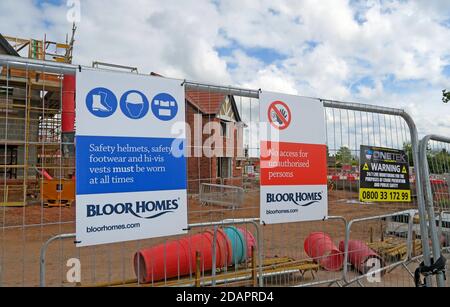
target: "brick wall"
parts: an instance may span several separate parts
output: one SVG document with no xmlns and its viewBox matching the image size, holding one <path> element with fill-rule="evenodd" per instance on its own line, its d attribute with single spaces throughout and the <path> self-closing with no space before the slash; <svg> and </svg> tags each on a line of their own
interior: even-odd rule
<svg viewBox="0 0 450 307">
<path fill-rule="evenodd" d="M 220 178 L 217 178 L 217 157 L 209 158 L 203 156 L 203 149 L 202 152 L 202 157 L 194 157 L 194 148 L 188 148 L 190 155 L 187 162 L 188 167 L 188 193 L 198 193 L 200 188 L 201 183 L 210 183 L 217 184 L 221 183 Z M 234 150 L 232 162 L 232 174 L 233 178 L 225 179 L 223 183 L 225 184 L 242 186 L 242 169 L 237 169 L 237 161 L 236 157 L 238 150 L 237 132 L 233 130 L 235 135 L 234 140 Z M 190 104 L 186 102 L 186 120 L 192 130 L 192 134 L 194 134 L 194 115 L 200 112 Z M 220 122 L 221 121 L 212 115 L 202 115 L 202 132 L 204 126 L 210 121 Z M 202 145 L 211 136 L 202 134 Z M 192 140 L 190 140 L 188 135 L 188 144 L 194 145 L 194 136 L 192 136 Z M 226 151 L 226 138 L 221 138 Z M 220 156 L 225 156 L 225 152 Z"/>
</svg>

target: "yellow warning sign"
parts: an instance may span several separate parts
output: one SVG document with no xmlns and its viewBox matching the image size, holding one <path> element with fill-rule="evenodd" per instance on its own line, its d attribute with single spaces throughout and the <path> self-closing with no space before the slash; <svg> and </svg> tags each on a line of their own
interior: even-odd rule
<svg viewBox="0 0 450 307">
<path fill-rule="evenodd" d="M 369 167 L 367 163 L 366 162 L 363 168 L 364 171 L 369 171 Z"/>
<path fill-rule="evenodd" d="M 411 202 L 411 190 L 398 190 L 386 189 L 382 189 L 360 188 L 360 200 L 367 202 Z"/>
<path fill-rule="evenodd" d="M 411 195 L 408 157 L 405 151 L 396 149 L 361 145 L 360 152 L 360 161 L 361 165 L 360 174 L 360 194 L 359 199 L 363 202 L 411 202 Z"/>
</svg>

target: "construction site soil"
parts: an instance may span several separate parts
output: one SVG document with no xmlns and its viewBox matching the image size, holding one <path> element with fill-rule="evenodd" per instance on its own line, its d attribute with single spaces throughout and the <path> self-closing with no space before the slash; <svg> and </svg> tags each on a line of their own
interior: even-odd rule
<svg viewBox="0 0 450 307">
<path fill-rule="evenodd" d="M 1 261 L 0 286 L 38 286 L 40 273 L 40 250 L 44 243 L 53 235 L 75 233 L 75 206 L 69 207 L 45 208 L 38 203 L 19 208 L 0 208 L 1 245 L 0 256 Z M 92 285 L 125 281 L 136 278 L 133 266 L 133 255 L 138 250 L 178 238 L 161 238 L 82 248 L 75 248 L 74 238 L 55 241 L 48 248 L 46 258 L 46 285 L 55 286 L 74 286 L 67 282 L 68 260 L 72 258 L 80 259 L 81 267 L 81 285 Z M 296 260 L 309 259 L 304 250 L 303 242 L 310 233 L 319 231 L 330 234 L 337 246 L 345 237 L 344 221 L 337 219 L 331 219 L 324 221 L 282 224 L 261 226 L 263 233 L 264 258 L 288 257 Z M 329 196 L 329 216 L 343 217 L 348 221 L 355 219 L 374 216 L 414 208 L 414 204 L 362 204 L 357 201 L 358 193 L 343 191 L 330 191 Z M 188 200 L 189 224 L 221 221 L 227 219 L 254 218 L 259 217 L 259 191 L 255 190 L 246 193 L 243 206 L 235 209 L 200 204 L 197 197 L 193 196 Z M 357 222 L 351 227 L 351 238 L 368 242 L 370 238 L 377 241 L 385 237 L 385 221 L 376 219 L 371 221 Z M 322 269 L 313 278 L 309 273 L 305 277 L 293 276 L 278 276 L 266 281 L 268 285 L 279 285 L 296 284 L 340 278 L 343 272 L 328 272 Z M 413 286 L 413 279 L 403 267 L 399 267 L 382 277 L 382 283 L 368 283 L 367 286 Z M 213 227 L 192 228 L 190 235 Z M 255 233 L 254 225 L 246 224 L 247 229 Z M 411 269 L 415 269 L 418 263 L 412 262 Z"/>
</svg>

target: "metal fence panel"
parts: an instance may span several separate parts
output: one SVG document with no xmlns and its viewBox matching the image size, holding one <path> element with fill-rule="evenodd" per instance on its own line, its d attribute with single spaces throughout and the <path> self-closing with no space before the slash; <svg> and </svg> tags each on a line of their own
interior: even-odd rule
<svg viewBox="0 0 450 307">
<path fill-rule="evenodd" d="M 203 84 L 185 81 L 187 121 L 201 118 L 204 123 L 218 121 L 217 113 L 222 116 L 232 115 L 229 108 L 220 109 L 222 101 L 231 100 L 232 109 L 238 112 L 244 125 L 245 154 L 237 159 L 236 154 L 206 157 L 201 143 L 188 145 L 188 149 L 193 155 L 188 162 L 188 208 L 190 229 L 188 235 L 82 248 L 76 248 L 71 234 L 75 231 L 74 205 L 62 190 L 71 189 L 71 178 L 74 174 L 73 139 L 62 131 L 63 74 L 75 74 L 78 66 L 58 64 L 0 56 L 0 63 L 3 67 L 0 82 L 0 135 L 2 151 L 2 206 L 0 210 L 1 239 L 0 266 L 0 286 L 74 286 L 78 285 L 117 286 L 168 286 L 185 285 L 240 286 L 251 285 L 278 286 L 350 286 L 354 285 L 379 286 L 412 286 L 410 272 L 422 255 L 415 255 L 413 232 L 420 236 L 427 262 L 428 234 L 424 208 L 420 206 L 423 193 L 420 168 L 416 168 L 418 157 L 417 131 L 411 118 L 403 110 L 317 99 L 317 103 L 324 103 L 325 110 L 328 152 L 329 206 L 329 217 L 326 221 L 259 226 L 253 225 L 259 213 L 258 129 L 259 117 L 259 91 Z M 360 145 L 372 145 L 404 149 L 411 148 L 411 165 L 416 172 L 411 178 L 415 192 L 412 203 L 362 204 L 358 200 L 359 178 L 358 158 Z M 406 256 L 395 262 L 387 262 L 381 282 L 371 282 L 358 271 L 343 263 L 346 269 L 328 270 L 321 264 L 321 258 L 311 256 L 305 249 L 305 241 L 311 234 L 319 232 L 329 235 L 338 249 L 341 241 L 355 239 L 371 244 L 386 242 L 390 238 L 400 240 L 394 248 L 406 248 Z M 144 268 L 140 261 L 133 261 L 136 251 L 159 246 L 163 254 L 160 260 L 159 277 L 150 276 L 143 284 L 138 278 Z M 242 256 L 237 262 L 218 238 L 226 231 L 234 232 L 232 227 L 241 228 L 243 250 L 252 251 L 257 257 Z M 206 188 L 220 187 L 232 193 L 209 193 L 213 198 L 206 201 L 234 203 L 238 206 L 205 206 L 201 204 L 208 195 Z M 73 259 L 81 262 L 81 283 L 68 282 Z M 394 217 L 404 216 L 398 211 L 419 209 L 419 228 L 414 217 L 409 216 L 407 223 Z M 202 234 L 206 234 L 206 241 L 199 245 L 191 243 Z M 345 250 L 335 251 L 338 259 L 349 258 Z M 185 274 L 180 272 L 183 263 L 190 269 Z M 212 255 L 198 254 L 190 246 L 207 253 Z M 229 132 L 224 132 L 223 139 L 230 139 Z M 172 243 L 184 239 L 187 245 Z M 247 172 L 245 166 L 252 166 L 253 172 Z M 167 263 L 169 258 L 175 259 L 172 266 Z M 370 217 L 370 223 L 363 220 Z M 407 228 L 405 239 L 403 229 Z"/>
<path fill-rule="evenodd" d="M 421 140 L 420 147 L 420 153 L 423 172 L 423 176 L 426 201 L 426 206 L 428 213 L 428 217 L 433 256 L 435 261 L 441 257 L 441 253 L 448 250 L 450 236 L 446 222 L 448 218 L 448 210 L 450 207 L 450 183 L 448 180 L 450 176 L 450 156 L 449 152 L 450 146 L 450 138 L 434 135 L 428 135 Z M 440 272 L 436 277 L 436 282 L 438 286 L 445 287 L 445 272 Z"/>
</svg>

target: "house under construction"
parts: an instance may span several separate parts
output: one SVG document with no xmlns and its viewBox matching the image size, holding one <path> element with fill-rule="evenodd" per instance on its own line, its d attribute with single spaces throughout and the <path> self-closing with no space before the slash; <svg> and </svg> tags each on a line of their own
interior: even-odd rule
<svg viewBox="0 0 450 307">
<path fill-rule="evenodd" d="M 22 68 L 2 66 L 0 70 L 0 195 L 0 205 L 5 206 L 22 206 L 38 199 L 39 193 L 43 192 L 53 194 L 43 198 L 50 200 L 50 204 L 70 203 L 72 197 L 63 196 L 68 192 L 73 194 L 73 184 L 70 179 L 74 172 L 74 161 L 73 138 L 74 134 L 75 80 L 73 76 L 65 76 L 61 74 L 42 73 L 35 69 L 29 69 L 26 65 Z M 74 26 L 71 39 L 66 39 L 66 43 L 59 43 L 45 40 L 25 39 L 0 35 L 0 54 L 16 57 L 24 57 L 32 59 L 65 63 L 71 63 L 75 30 Z M 48 180 L 56 177 L 60 180 Z"/>
<path fill-rule="evenodd" d="M 45 40 L 24 39 L 0 35 L 0 54 L 10 55 L 13 63 L 16 56 L 40 61 L 30 68 L 26 65 L 10 67 L 6 66 L 1 67 L 0 82 L 0 206 L 23 206 L 34 202 L 50 206 L 70 205 L 75 199 L 75 150 L 74 145 L 75 123 L 75 76 L 56 72 L 52 73 L 39 71 L 39 66 L 48 61 L 71 64 L 75 30 L 74 26 L 71 38 L 64 43 L 59 43 Z M 193 128 L 195 115 L 201 117 L 203 122 L 202 127 L 212 121 L 220 124 L 222 141 L 225 153 L 216 157 L 188 157 L 188 189 L 190 193 L 198 194 L 202 183 L 210 183 L 242 186 L 243 162 L 243 146 L 242 137 L 244 125 L 233 95 L 189 90 L 186 94 L 186 120 Z M 231 141 L 232 153 L 227 150 Z M 112 65 L 116 68 L 124 66 Z"/>
</svg>

